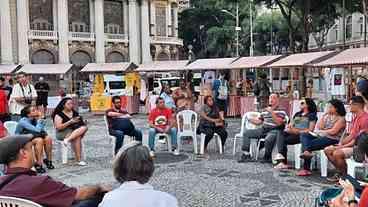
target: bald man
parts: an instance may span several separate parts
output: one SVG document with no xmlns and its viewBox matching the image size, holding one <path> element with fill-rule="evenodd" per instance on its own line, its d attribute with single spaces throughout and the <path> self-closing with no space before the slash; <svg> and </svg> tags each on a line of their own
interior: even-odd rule
<svg viewBox="0 0 368 207">
<path fill-rule="evenodd" d="M 250 145 L 251 139 L 260 139 L 265 137 L 266 142 L 265 143 L 265 153 L 262 162 L 268 163 L 272 163 L 272 150 L 279 132 L 280 132 L 284 129 L 286 113 L 279 109 L 279 98 L 278 94 L 271 94 L 269 98 L 269 106 L 262 112 L 260 117 L 254 118 L 249 119 L 249 122 L 258 127 L 255 129 L 249 129 L 244 131 L 243 138 L 243 143 L 242 148 L 243 152 L 238 162 L 241 163 L 249 161 L 253 161 L 250 153 Z"/>
</svg>

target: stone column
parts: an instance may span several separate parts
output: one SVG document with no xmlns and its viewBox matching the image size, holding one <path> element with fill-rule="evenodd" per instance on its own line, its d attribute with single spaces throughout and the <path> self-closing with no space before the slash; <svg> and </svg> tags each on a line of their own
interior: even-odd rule
<svg viewBox="0 0 368 207">
<path fill-rule="evenodd" d="M 137 21 L 137 10 L 138 4 L 136 0 L 129 0 L 129 54 L 130 62 L 135 62 L 133 63 L 138 64 L 140 63 L 140 59 L 139 48 L 140 47 L 139 40 L 139 33 Z"/>
<path fill-rule="evenodd" d="M 2 12 L 0 12 L 0 31 L 1 35 L 0 38 L 1 58 L 0 63 L 7 64 L 9 64 L 14 63 L 13 54 L 12 39 L 11 24 L 10 13 L 10 9 L 9 0 L 1 0 L 0 3 L 0 8 L 2 8 Z"/>
<path fill-rule="evenodd" d="M 171 19 L 171 4 L 169 1 L 166 7 L 166 36 L 170 36 L 172 35 L 171 32 L 171 27 L 169 27 L 169 25 L 172 26 Z"/>
<path fill-rule="evenodd" d="M 26 0 L 17 0 L 17 20 L 18 50 L 19 60 L 17 61 L 21 64 L 25 64 L 29 63 L 29 53 L 28 36 L 29 26 L 28 22 L 29 16 L 28 17 L 27 7 L 28 5 Z"/>
<path fill-rule="evenodd" d="M 142 54 L 142 62 L 144 63 L 153 61 L 152 60 L 150 53 L 150 45 L 149 22 L 149 14 L 148 10 L 149 10 L 148 4 L 148 0 L 142 0 L 141 7 L 141 32 Z"/>
<path fill-rule="evenodd" d="M 151 11 L 151 23 L 150 23 L 151 25 L 150 25 L 151 29 L 151 33 L 154 37 L 156 34 L 156 15 L 155 8 L 156 10 L 155 3 L 154 1 L 151 1 L 150 7 Z M 152 28 L 151 26 L 152 25 L 153 25 Z"/>
<path fill-rule="evenodd" d="M 104 1 L 102 0 L 95 0 L 95 31 L 96 33 L 95 38 L 96 62 L 99 63 L 104 63 L 105 61 L 105 44 L 104 25 L 104 11 L 103 7 Z"/>
<path fill-rule="evenodd" d="M 123 3 L 123 30 L 125 35 L 128 35 L 129 31 L 129 15 L 128 4 L 127 0 L 124 0 Z"/>
<path fill-rule="evenodd" d="M 52 7 L 53 23 L 53 31 L 57 32 L 58 30 L 57 21 L 58 23 L 58 17 L 57 13 L 58 5 L 58 0 L 53 0 L 52 3 Z"/>
<path fill-rule="evenodd" d="M 174 33 L 173 36 L 176 37 L 178 37 L 178 8 L 177 5 L 174 9 L 174 19 L 175 21 L 173 25 L 174 27 L 174 31 L 173 29 Z"/>
<path fill-rule="evenodd" d="M 89 0 L 89 4 L 90 22 L 89 28 L 90 26 L 90 31 L 92 34 L 95 30 L 95 15 L 94 11 L 95 7 L 94 6 L 94 2 L 93 0 Z"/>
<path fill-rule="evenodd" d="M 57 12 L 58 18 L 58 36 L 59 56 L 59 63 L 68 64 L 70 63 L 69 58 L 69 52 L 68 37 L 69 33 L 68 16 L 68 4 L 67 0 L 57 0 L 58 6 L 57 4 L 57 8 L 58 14 Z"/>
</svg>

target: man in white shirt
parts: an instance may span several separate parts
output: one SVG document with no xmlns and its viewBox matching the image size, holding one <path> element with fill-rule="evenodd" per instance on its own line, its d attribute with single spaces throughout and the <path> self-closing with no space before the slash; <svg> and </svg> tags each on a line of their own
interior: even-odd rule
<svg viewBox="0 0 368 207">
<path fill-rule="evenodd" d="M 17 121 L 20 119 L 21 110 L 27 105 L 35 105 L 35 102 L 37 98 L 37 93 L 33 85 L 29 83 L 28 78 L 26 73 L 22 72 L 21 72 L 17 74 L 17 79 L 18 83 L 14 85 L 12 93 L 10 97 L 9 104 L 9 110 L 12 116 L 12 120 Z"/>
</svg>

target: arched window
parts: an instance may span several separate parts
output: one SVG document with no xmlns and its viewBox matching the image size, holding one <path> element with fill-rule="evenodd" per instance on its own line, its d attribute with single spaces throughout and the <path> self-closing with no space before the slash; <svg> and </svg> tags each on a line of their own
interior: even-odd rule
<svg viewBox="0 0 368 207">
<path fill-rule="evenodd" d="M 31 60 L 32 64 L 55 64 L 55 58 L 53 54 L 50 51 L 46 50 L 38 50 L 32 54 Z"/>
<path fill-rule="evenodd" d="M 118 52 L 112 52 L 107 56 L 106 61 L 106 62 L 110 63 L 119 62 L 125 62 L 127 61 L 126 57 L 122 54 Z"/>
<path fill-rule="evenodd" d="M 159 53 L 156 59 L 158 60 L 156 61 L 166 61 L 170 60 L 170 59 L 169 55 L 164 52 L 160 52 L 162 53 Z"/>
<path fill-rule="evenodd" d="M 71 63 L 78 67 L 83 67 L 87 64 L 93 61 L 92 60 L 92 59 L 88 53 L 83 51 L 76 51 L 76 52 L 72 54 L 71 59 Z"/>
</svg>

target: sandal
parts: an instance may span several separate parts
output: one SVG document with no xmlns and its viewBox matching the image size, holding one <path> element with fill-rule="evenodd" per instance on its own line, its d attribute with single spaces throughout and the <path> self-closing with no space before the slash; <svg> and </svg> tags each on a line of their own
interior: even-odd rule
<svg viewBox="0 0 368 207">
<path fill-rule="evenodd" d="M 281 162 L 275 166 L 274 165 L 274 169 L 282 170 L 285 169 L 290 169 L 290 166 L 286 164 L 285 164 L 282 162 Z"/>
<path fill-rule="evenodd" d="M 298 176 L 308 176 L 312 175 L 311 171 L 303 169 L 304 170 L 301 170 L 295 174 Z"/>
<path fill-rule="evenodd" d="M 41 174 L 46 173 L 46 170 L 41 166 L 43 165 L 35 164 L 34 166 L 36 170 L 37 173 Z"/>
<path fill-rule="evenodd" d="M 47 168 L 50 169 L 55 169 L 54 165 L 51 163 L 53 162 L 47 159 L 44 159 L 43 161 Z"/>
</svg>

